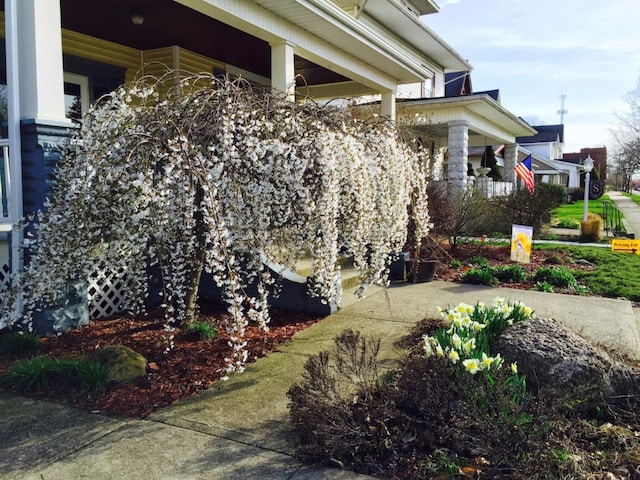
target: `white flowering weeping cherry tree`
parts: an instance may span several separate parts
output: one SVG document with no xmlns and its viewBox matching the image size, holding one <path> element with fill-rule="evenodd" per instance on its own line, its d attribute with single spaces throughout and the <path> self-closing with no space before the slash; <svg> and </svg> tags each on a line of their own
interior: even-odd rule
<svg viewBox="0 0 640 480">
<path fill-rule="evenodd" d="M 81 129 L 57 173 L 53 194 L 36 220 L 29 264 L 13 285 L 17 289 L 4 306 L 6 312 L 16 312 L 15 299 L 21 299 L 25 305 L 21 316 L 14 314 L 12 322 L 29 322 L 31 312 L 41 303 L 47 303 L 67 279 L 86 278 L 98 262 L 128 272 L 126 307 L 134 311 L 144 310 L 150 267 L 160 271 L 167 338 L 172 339 L 174 326 L 194 319 L 197 314 L 197 293 L 202 271 L 210 272 L 222 291 L 232 319 L 226 326 L 234 351 L 227 370 L 242 371 L 246 358 L 243 335 L 249 320 L 268 328 L 268 285 L 274 282 L 264 259 L 291 267 L 308 251 L 313 257 L 313 294 L 329 300 L 337 297 L 338 253 L 341 249 L 353 256 L 364 286 L 373 283 L 386 284 L 391 251 L 399 251 L 405 243 L 410 209 L 420 239 L 428 233 L 425 164 L 387 121 L 357 122 L 346 110 L 309 103 L 295 104 L 270 91 L 258 90 L 241 81 L 231 82 L 206 75 L 184 77 L 177 87 L 166 82 L 175 80 L 175 72 L 159 79 L 144 78 L 124 86 L 101 100 L 85 117 Z M 247 294 L 247 285 L 257 283 L 257 296 Z"/>
</svg>

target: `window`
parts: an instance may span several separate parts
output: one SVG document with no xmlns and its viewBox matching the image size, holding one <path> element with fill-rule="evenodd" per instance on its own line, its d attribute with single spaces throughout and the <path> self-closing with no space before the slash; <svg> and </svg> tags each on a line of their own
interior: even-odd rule
<svg viewBox="0 0 640 480">
<path fill-rule="evenodd" d="M 83 115 L 88 111 L 90 102 L 88 77 L 64 72 L 64 79 L 65 114 L 74 124 L 79 124 Z"/>
</svg>

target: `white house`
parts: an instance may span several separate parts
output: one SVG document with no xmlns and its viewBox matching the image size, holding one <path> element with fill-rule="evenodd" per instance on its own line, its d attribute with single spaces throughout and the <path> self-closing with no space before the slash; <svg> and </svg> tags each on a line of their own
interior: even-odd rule
<svg viewBox="0 0 640 480">
<path fill-rule="evenodd" d="M 431 0 L 15 0 L 5 0 L 0 17 L 0 35 L 4 38 L 6 67 L 0 70 L 0 93 L 6 100 L 5 120 L 7 127 L 4 137 L 10 153 L 2 184 L 5 207 L 0 226 L 12 248 L 13 268 L 19 267 L 20 232 L 11 227 L 18 218 L 41 208 L 48 193 L 55 167 L 73 130 L 71 105 L 86 110 L 92 101 L 137 75 L 159 73 L 164 65 L 193 72 L 212 72 L 244 77 L 256 83 L 269 85 L 289 94 L 292 100 L 301 95 L 321 99 L 377 94 L 382 98 L 381 114 L 395 118 L 397 91 L 405 84 L 431 95 L 443 91 L 445 72 L 471 69 L 469 63 L 421 21 L 420 16 L 438 12 L 438 6 Z"/>
<path fill-rule="evenodd" d="M 18 219 L 41 208 L 49 192 L 55 169 L 74 130 L 73 119 L 103 94 L 141 74 L 160 74 L 166 66 L 194 73 L 205 72 L 241 77 L 286 92 L 293 101 L 307 95 L 317 100 L 372 95 L 379 97 L 377 112 L 394 120 L 416 116 L 415 126 L 440 162 L 443 176 L 460 185 L 466 184 L 467 151 L 470 145 L 505 144 L 505 173 L 512 182 L 517 149 L 516 137 L 535 134 L 533 129 L 506 109 L 489 93 L 472 94 L 470 88 L 456 97 L 447 96 L 447 86 L 456 84 L 446 75 L 463 76 L 468 87 L 471 65 L 428 26 L 421 17 L 439 12 L 434 0 L 4 0 L 0 5 L 0 37 L 4 40 L 5 67 L 0 66 L 0 115 L 6 126 L 2 140 L 5 168 L 1 169 L 2 207 L 0 219 L 0 245 L 0 285 L 10 269 L 20 268 L 21 231 L 13 226 Z"/>
</svg>

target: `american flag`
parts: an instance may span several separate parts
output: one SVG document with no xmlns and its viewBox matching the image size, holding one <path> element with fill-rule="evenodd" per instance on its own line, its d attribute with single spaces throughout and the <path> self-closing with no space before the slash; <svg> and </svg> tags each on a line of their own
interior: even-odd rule
<svg viewBox="0 0 640 480">
<path fill-rule="evenodd" d="M 532 159 L 530 154 L 524 160 L 516 165 L 514 169 L 517 176 L 523 181 L 524 185 L 528 188 L 529 192 L 533 195 L 535 189 L 534 178 L 534 174 L 532 168 Z"/>
</svg>

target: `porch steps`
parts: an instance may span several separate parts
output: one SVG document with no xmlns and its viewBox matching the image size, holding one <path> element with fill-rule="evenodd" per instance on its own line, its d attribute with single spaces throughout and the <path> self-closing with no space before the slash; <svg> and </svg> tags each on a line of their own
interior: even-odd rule
<svg viewBox="0 0 640 480">
<path fill-rule="evenodd" d="M 359 271 L 353 267 L 352 259 L 348 257 L 339 257 L 338 262 L 341 268 L 342 285 L 343 291 L 359 286 Z M 312 273 L 312 260 L 309 256 L 299 260 L 295 273 L 305 278 L 309 277 Z"/>
</svg>

